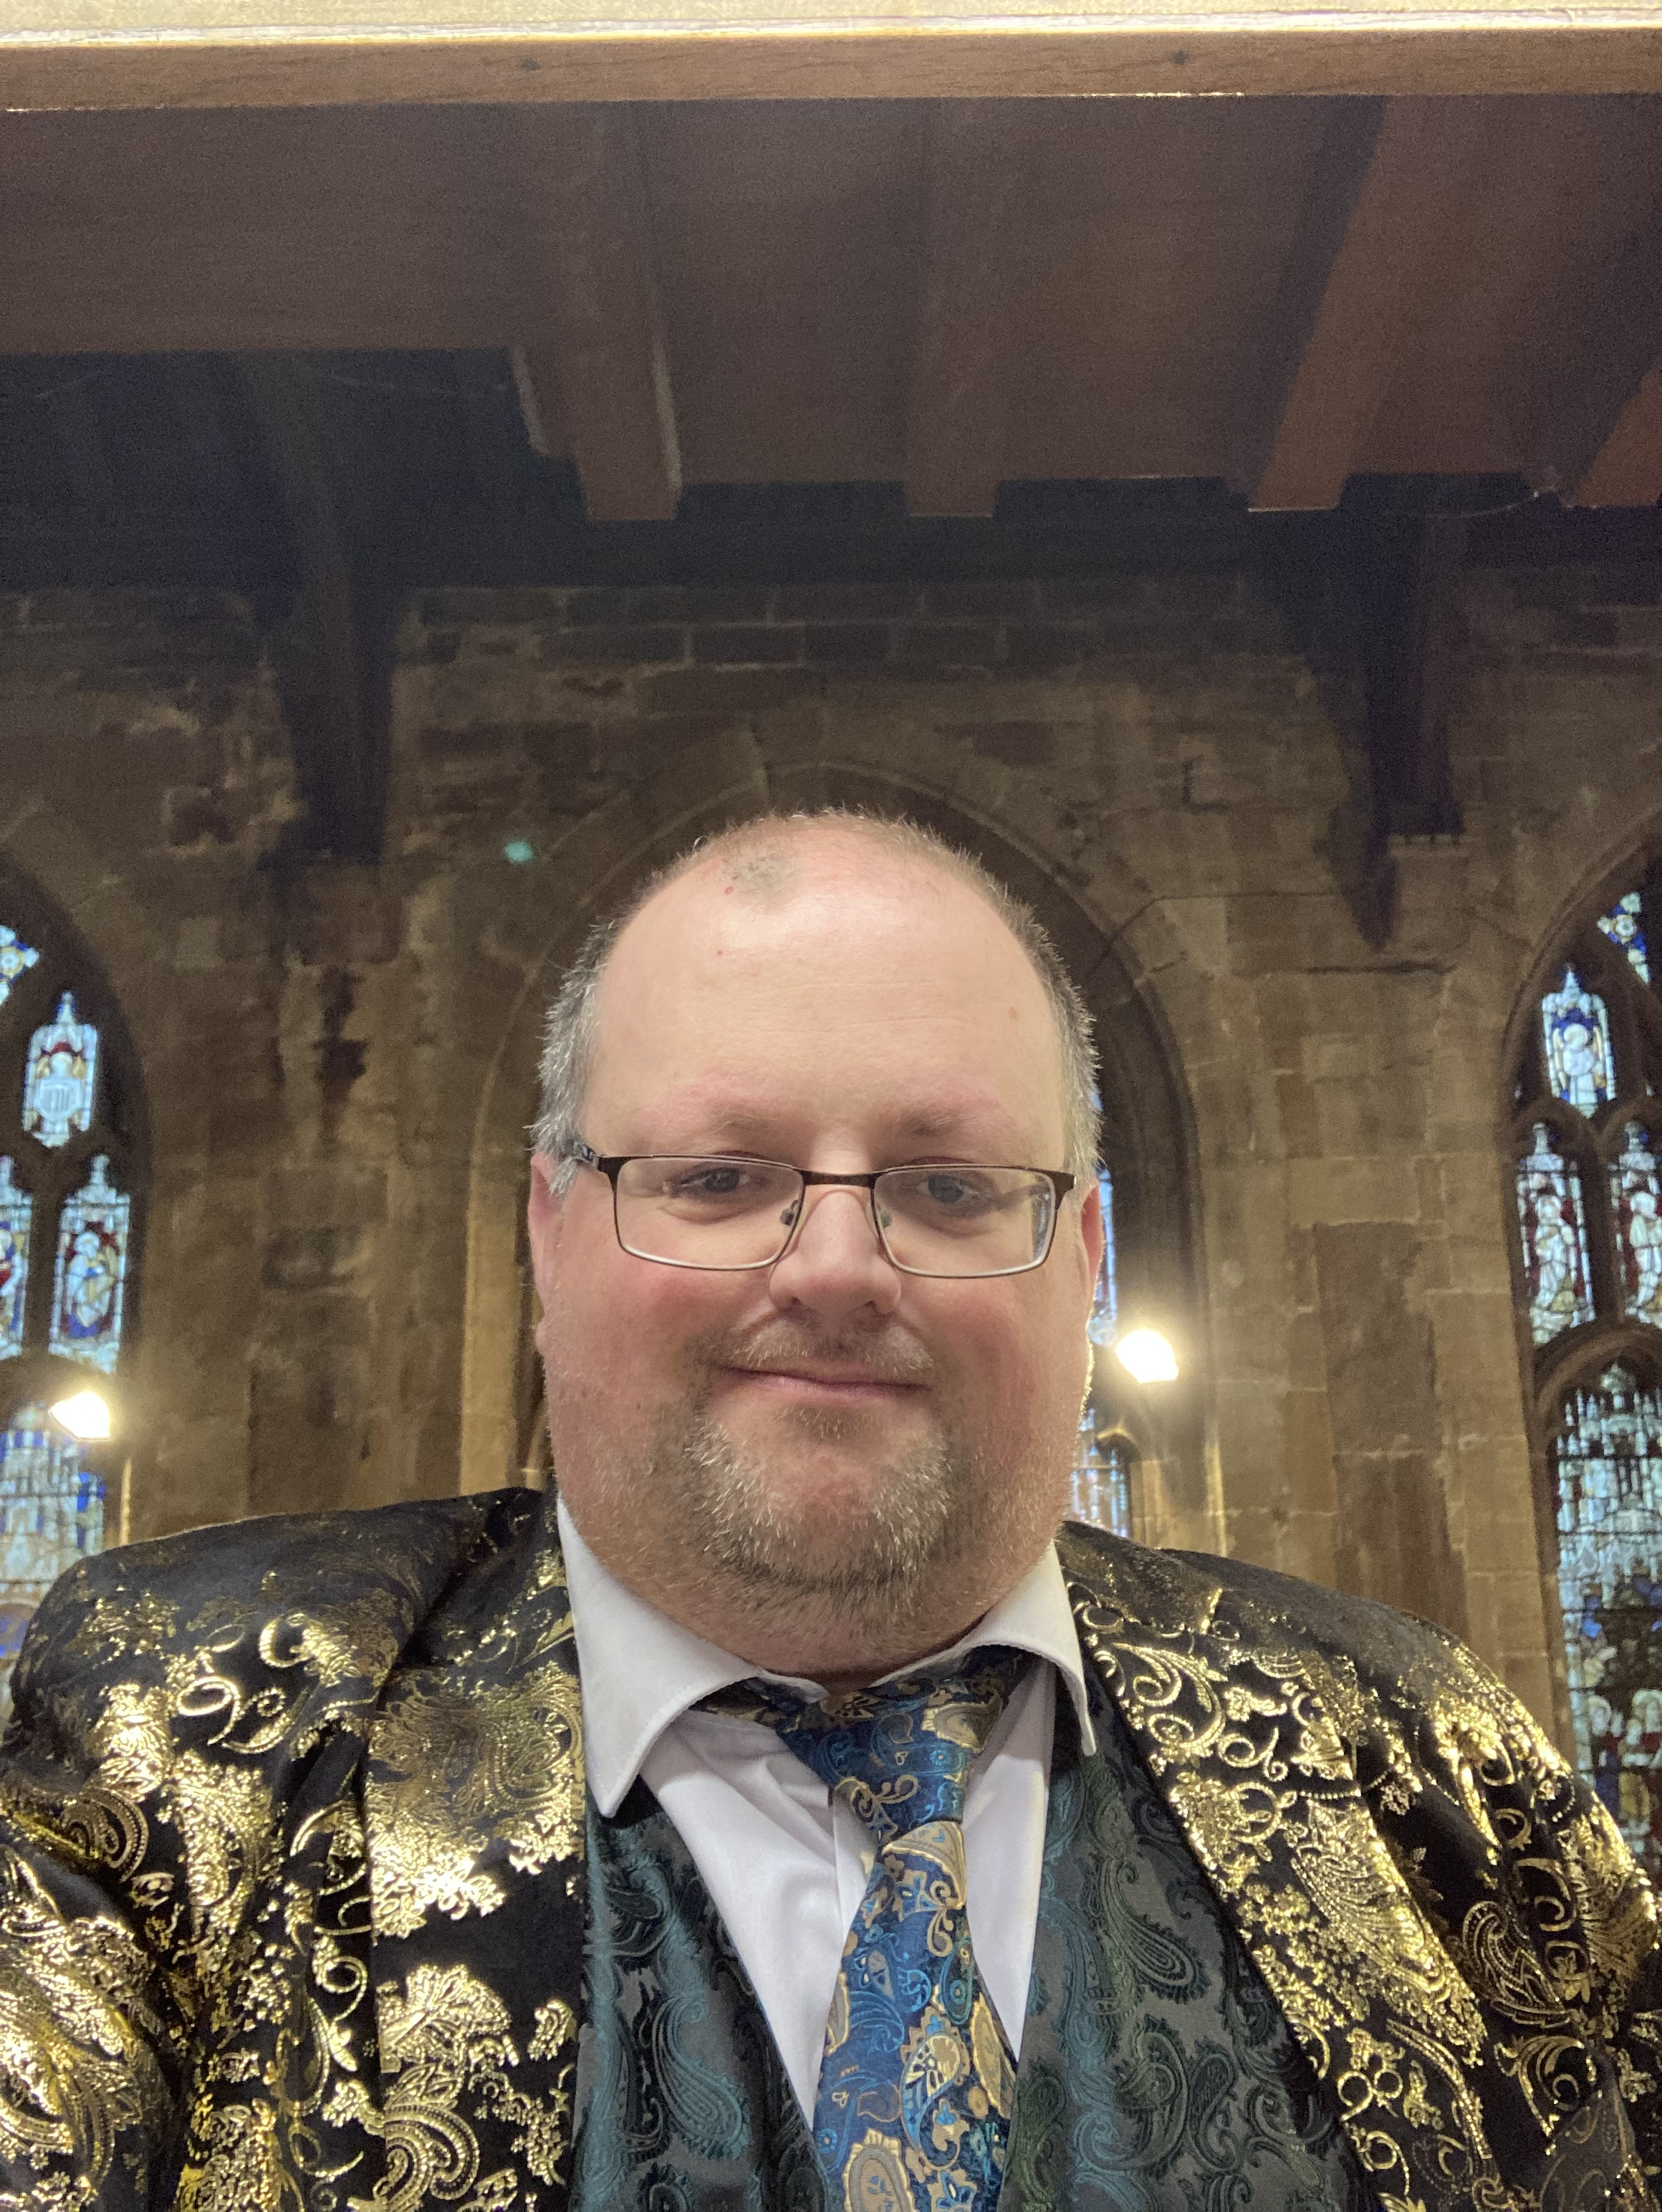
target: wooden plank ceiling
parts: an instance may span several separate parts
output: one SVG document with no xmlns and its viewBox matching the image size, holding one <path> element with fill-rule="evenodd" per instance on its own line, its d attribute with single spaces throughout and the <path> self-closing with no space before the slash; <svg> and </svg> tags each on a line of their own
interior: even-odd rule
<svg viewBox="0 0 1662 2212">
<path fill-rule="evenodd" d="M 1662 486 L 1662 97 L 1639 95 L 1178 100 L 776 101 L 14 114 L 0 131 L 0 350 L 21 353 L 511 348 L 533 441 L 574 459 L 597 520 L 668 515 L 685 484 L 904 481 L 916 514 L 985 514 L 1008 480 L 1221 477 L 1268 509 L 1328 507 L 1354 473 L 1508 475 L 1599 505 L 1651 503 Z"/>
</svg>

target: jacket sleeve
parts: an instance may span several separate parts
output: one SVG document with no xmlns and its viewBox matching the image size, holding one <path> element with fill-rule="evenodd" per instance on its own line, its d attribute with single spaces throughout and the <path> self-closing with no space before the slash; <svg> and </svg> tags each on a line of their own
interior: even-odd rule
<svg viewBox="0 0 1662 2212">
<path fill-rule="evenodd" d="M 1609 1813 L 1582 1777 L 1562 1765 L 1554 1748 L 1525 1717 L 1531 1735 L 1528 1747 L 1545 1769 L 1527 1811 L 1511 1814 L 1517 1834 L 1511 1855 L 1519 1891 L 1529 1905 L 1537 1949 L 1550 1986 L 1562 1991 L 1568 2008 L 1592 2045 L 1613 2062 L 1615 2081 L 1631 2124 L 1639 2162 L 1653 2189 L 1662 2172 L 1662 1957 L 1655 1895 Z"/>
<path fill-rule="evenodd" d="M 14 1679 L 14 1715 L 0 1753 L 0 2212 L 132 2212 L 167 2203 L 177 2156 L 181 2013 L 158 1942 L 178 1921 L 174 1870 L 158 1862 L 131 1732 L 145 1701 L 136 1643 L 101 1614 L 77 1567 L 52 1591 L 35 1617 Z"/>
</svg>

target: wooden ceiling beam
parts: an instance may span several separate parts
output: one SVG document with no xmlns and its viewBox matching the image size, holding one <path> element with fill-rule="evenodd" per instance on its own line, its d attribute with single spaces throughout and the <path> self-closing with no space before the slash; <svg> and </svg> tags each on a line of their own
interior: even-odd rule
<svg viewBox="0 0 1662 2212">
<path fill-rule="evenodd" d="M 1291 240 L 1272 295 L 1267 298 L 1249 349 L 1230 440 L 1232 489 L 1253 492 L 1265 475 L 1365 180 L 1368 177 L 1387 104 L 1382 98 L 1333 101 L 1306 181 Z"/>
<path fill-rule="evenodd" d="M 1464 515 L 1432 513 L 1422 515 L 1358 516 L 1352 528 L 1351 580 L 1355 598 L 1355 621 L 1366 692 L 1375 832 L 1379 836 L 1458 836 L 1464 822 L 1453 790 L 1448 729 L 1450 686 L 1458 589 L 1470 527 Z"/>
<path fill-rule="evenodd" d="M 299 593 L 272 639 L 272 656 L 305 813 L 298 841 L 308 850 L 356 862 L 379 860 L 384 838 L 396 595 L 373 519 L 354 511 L 334 461 L 310 366 L 302 357 L 249 353 L 236 364 L 288 522 L 300 571 Z"/>
<path fill-rule="evenodd" d="M 680 447 L 660 305 L 652 225 L 633 110 L 625 105 L 521 110 L 503 120 L 512 145 L 511 169 L 525 222 L 524 278 L 515 319 L 520 345 L 514 368 L 534 445 L 563 422 L 590 517 L 595 521 L 668 520 L 674 514 L 683 485 Z"/>
<path fill-rule="evenodd" d="M 1651 369 L 1626 405 L 1610 434 L 1574 493 L 1573 503 L 1584 506 L 1652 506 L 1662 500 L 1662 367 Z"/>
<path fill-rule="evenodd" d="M 47 0 L 15 0 L 0 11 L 0 64 L 9 108 L 19 110 L 234 108 L 640 100 L 928 98 L 1614 94 L 1662 91 L 1662 27 L 1644 0 L 1568 0 L 1549 10 L 1470 0 L 1409 10 L 1377 0 L 1332 12 L 1221 0 L 1175 0 L 1114 14 L 1056 11 L 990 27 L 970 0 L 938 7 L 923 27 L 860 30 L 856 10 L 824 5 L 756 30 L 732 20 L 666 31 L 654 6 L 629 4 L 599 20 L 557 6 L 539 33 L 491 33 L 467 11 L 426 10 L 421 33 L 389 29 L 379 0 L 344 0 L 330 10 L 326 36 L 304 28 L 239 28 L 222 0 L 192 0 L 119 11 L 124 29 L 89 33 L 83 18 L 66 27 Z"/>
<path fill-rule="evenodd" d="M 1365 170 L 1354 185 L 1348 221 L 1334 248 L 1326 280 L 1251 501 L 1260 510 L 1316 509 L 1336 505 L 1422 324 L 1450 284 L 1444 253 L 1449 209 L 1460 206 L 1481 157 L 1486 103 L 1412 99 L 1389 101 L 1371 137 Z"/>
<path fill-rule="evenodd" d="M 1532 331 L 1525 360 L 1528 377 L 1519 410 L 1525 469 L 1531 482 L 1582 504 L 1648 504 L 1662 494 L 1662 395 L 1657 374 L 1662 362 L 1662 145 L 1652 104 L 1616 101 L 1602 115 L 1599 138 L 1569 182 L 1587 215 L 1576 228 L 1580 243 L 1574 289 L 1556 302 L 1551 325 Z"/>
<path fill-rule="evenodd" d="M 920 517 L 991 515 L 1002 473 L 1014 374 L 1020 346 L 1011 311 L 1018 228 L 1025 207 L 1031 110 L 1008 103 L 944 103 L 932 111 L 928 122 L 923 283 L 908 409 L 906 476 L 908 509 Z"/>
</svg>

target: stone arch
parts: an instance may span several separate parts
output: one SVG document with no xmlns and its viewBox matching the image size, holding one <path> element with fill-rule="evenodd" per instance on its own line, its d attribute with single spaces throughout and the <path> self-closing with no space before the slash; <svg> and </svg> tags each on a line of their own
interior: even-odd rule
<svg viewBox="0 0 1662 2212">
<path fill-rule="evenodd" d="M 910 815 L 973 852 L 1032 904 L 1058 944 L 1098 1020 L 1107 1139 L 1137 1313 L 1174 1330 L 1186 1349 L 1183 1379 L 1160 1395 L 1125 1387 L 1111 1409 L 1114 1421 L 1135 1438 L 1147 1491 L 1137 1518 L 1150 1540 L 1221 1549 L 1221 1517 L 1212 1478 L 1203 1319 L 1198 1295 L 1194 1115 L 1162 1009 L 1148 975 L 1133 967 L 1127 925 L 1148 913 L 1148 897 L 1127 871 L 1122 913 L 1105 916 L 1066 881 L 1066 866 L 1044 850 L 1050 841 L 1016 833 L 995 790 L 966 789 L 961 754 L 949 755 L 953 776 L 937 782 L 859 757 L 770 758 L 760 744 L 739 759 L 723 744 L 707 765 L 725 773 L 699 793 L 693 774 L 683 781 L 689 803 L 642 822 L 633 798 L 621 799 L 587 820 L 549 857 L 563 872 L 559 916 L 528 958 L 483 1084 L 470 1155 L 460 1486 L 481 1490 L 513 1479 L 520 1459 L 514 1416 L 516 1354 L 528 1322 L 521 1218 L 533 1077 L 543 1013 L 563 969 L 590 922 L 692 839 L 770 808 L 837 803 Z M 1181 956 L 1156 939 L 1156 952 L 1166 965 Z"/>
</svg>

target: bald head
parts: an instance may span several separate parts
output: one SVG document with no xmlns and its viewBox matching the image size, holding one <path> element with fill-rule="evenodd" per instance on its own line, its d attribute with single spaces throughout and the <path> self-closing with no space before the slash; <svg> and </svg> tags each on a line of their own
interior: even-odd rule
<svg viewBox="0 0 1662 2212">
<path fill-rule="evenodd" d="M 1017 993 L 1038 986 L 1027 1030 L 1032 1054 L 1057 1091 L 1064 1164 L 1081 1178 L 1094 1172 L 1098 1124 L 1089 1018 L 1050 939 L 1030 910 L 975 860 L 916 825 L 831 811 L 751 821 L 697 847 L 653 878 L 628 908 L 593 931 L 569 969 L 549 1015 L 541 1066 L 542 1099 L 534 1145 L 546 1158 L 561 1162 L 581 1127 L 603 1036 L 624 1023 L 638 1031 L 666 969 L 698 945 L 712 977 L 721 962 L 758 957 L 772 916 L 771 954 L 787 951 L 776 925 L 788 907 L 806 924 L 796 957 L 821 940 L 847 939 L 849 931 L 894 931 L 893 1012 L 924 950 L 903 909 L 955 919 L 958 942 L 980 942 L 982 960 L 1005 968 Z M 966 1017 L 990 1006 L 989 994 L 977 988 L 965 997 Z M 753 1043 L 765 1065 L 766 1039 Z"/>
</svg>

